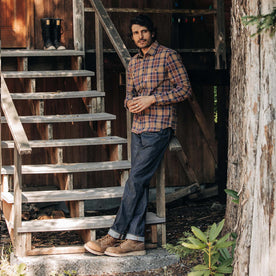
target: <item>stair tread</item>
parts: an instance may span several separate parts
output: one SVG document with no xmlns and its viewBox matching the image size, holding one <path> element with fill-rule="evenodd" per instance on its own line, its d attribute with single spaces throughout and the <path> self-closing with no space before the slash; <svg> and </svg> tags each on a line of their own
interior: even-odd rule
<svg viewBox="0 0 276 276">
<path fill-rule="evenodd" d="M 64 139 L 42 140 L 35 140 L 29 141 L 30 147 L 33 148 L 57 147 L 81 146 L 97 145 L 118 144 L 123 144 L 127 143 L 127 139 L 116 136 L 107 136 L 105 137 L 81 138 L 68 139 Z M 14 141 L 12 140 L 10 141 L 2 141 L 1 144 L 2 148 L 14 148 Z"/>
<path fill-rule="evenodd" d="M 117 170 L 124 169 L 130 169 L 130 162 L 126 160 L 121 161 L 109 161 L 99 162 L 77 163 L 52 164 L 29 165 L 22 165 L 22 174 L 42 174 L 63 173 L 86 172 L 95 171 Z M 14 173 L 14 166 L 12 165 L 10 166 L 2 166 L 1 174 L 5 175 Z"/>
<path fill-rule="evenodd" d="M 34 232 L 46 232 L 67 231 L 78 230 L 107 228 L 111 227 L 115 218 L 115 215 L 108 215 L 106 216 L 82 217 L 76 218 L 54 219 L 45 220 L 41 220 L 23 221 L 22 226 L 18 228 L 18 232 L 24 233 L 25 232 L 33 233 Z M 156 224 L 165 223 L 165 218 L 160 218 L 154 213 L 148 211 L 146 218 L 146 224 Z"/>
<path fill-rule="evenodd" d="M 34 116 L 19 116 L 21 122 L 24 123 L 56 123 L 75 122 L 93 121 L 108 120 L 115 120 L 116 116 L 112 114 L 106 113 L 93 113 L 91 114 L 75 114 L 55 115 Z M 6 119 L 3 115 L 3 117 L 1 117 L 1 123 L 6 123 Z"/>
<path fill-rule="evenodd" d="M 71 50 L 58 50 L 60 51 L 55 50 L 51 51 L 39 50 L 40 49 L 32 50 L 21 49 L 11 50 L 3 50 L 2 48 L 1 52 L 1 56 L 4 57 L 41 57 L 46 56 L 44 57 L 55 56 L 84 56 L 85 54 L 85 52 L 83 51 Z"/>
<path fill-rule="evenodd" d="M 117 187 L 95 188 L 85 189 L 63 190 L 40 191 L 36 191 L 22 192 L 22 202 L 25 203 L 53 202 L 68 201 L 92 200 L 95 199 L 118 198 L 123 195 L 124 187 L 118 186 Z M 1 195 L 1 199 L 6 201 L 7 203 L 12 204 L 14 203 L 14 192 L 2 192 Z"/>
<path fill-rule="evenodd" d="M 48 78 L 67 77 L 77 77 L 84 76 L 82 77 L 94 76 L 95 74 L 94 72 L 86 70 L 52 70 L 50 71 L 2 71 L 2 74 L 4 78 Z"/>
<path fill-rule="evenodd" d="M 59 92 L 60 91 L 52 92 L 45 92 L 25 93 L 10 93 L 12 99 L 16 100 L 35 99 L 56 99 L 75 98 L 94 97 L 103 97 L 105 96 L 105 92 L 95 91 L 97 90 L 92 90 L 90 91 L 69 91 L 63 92 L 65 91 Z"/>
</svg>

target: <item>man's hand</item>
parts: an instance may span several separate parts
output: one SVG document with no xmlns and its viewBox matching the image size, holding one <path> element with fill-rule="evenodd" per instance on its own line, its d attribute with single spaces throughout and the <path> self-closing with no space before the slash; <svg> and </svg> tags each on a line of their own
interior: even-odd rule
<svg viewBox="0 0 276 276">
<path fill-rule="evenodd" d="M 127 106 L 130 112 L 133 113 L 138 113 L 146 109 L 151 106 L 151 105 L 155 103 L 155 98 L 152 94 L 151 96 L 142 96 L 136 97 L 131 100 L 130 99 L 127 103 Z"/>
</svg>

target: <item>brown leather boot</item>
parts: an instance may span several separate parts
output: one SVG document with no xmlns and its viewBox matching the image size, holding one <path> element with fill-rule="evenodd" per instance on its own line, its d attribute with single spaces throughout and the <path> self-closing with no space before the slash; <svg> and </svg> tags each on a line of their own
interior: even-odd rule
<svg viewBox="0 0 276 276">
<path fill-rule="evenodd" d="M 144 242 L 137 241 L 131 240 L 127 240 L 117 246 L 112 247 L 108 247 L 105 251 L 104 254 L 111 256 L 121 257 L 124 256 L 133 256 L 144 255 L 146 254 Z"/>
<path fill-rule="evenodd" d="M 108 234 L 107 235 L 101 238 L 94 241 L 90 241 L 86 243 L 85 244 L 84 246 L 86 250 L 93 254 L 98 255 L 104 255 L 105 250 L 109 247 L 111 247 L 115 245 L 118 241 L 118 239 L 114 238 Z"/>
</svg>

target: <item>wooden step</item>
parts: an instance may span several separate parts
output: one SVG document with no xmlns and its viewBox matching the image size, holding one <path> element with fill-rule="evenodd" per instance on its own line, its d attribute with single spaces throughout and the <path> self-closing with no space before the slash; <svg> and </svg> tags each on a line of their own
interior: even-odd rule
<svg viewBox="0 0 276 276">
<path fill-rule="evenodd" d="M 49 78 L 70 77 L 84 77 L 95 76 L 94 72 L 86 70 L 54 70 L 52 71 L 2 71 L 2 74 L 4 78 L 24 78 L 28 79 L 35 78 Z"/>
<path fill-rule="evenodd" d="M 92 200 L 96 199 L 119 198 L 123 196 L 124 187 L 119 186 L 117 187 L 95 188 L 87 189 L 61 190 L 41 191 L 22 192 L 22 203 L 31 203 L 50 202 L 73 201 Z M 10 204 L 14 204 L 14 192 L 2 192 L 1 195 L 1 200 L 3 200 Z"/>
<path fill-rule="evenodd" d="M 71 122 L 100 121 L 115 120 L 117 116 L 107 113 L 95 113 L 91 114 L 85 114 L 55 115 L 35 116 L 19 116 L 21 123 L 62 123 Z M 6 123 L 6 119 L 5 117 L 1 117 L 1 123 Z"/>
<path fill-rule="evenodd" d="M 60 91 L 54 92 L 45 92 L 25 93 L 10 93 L 11 96 L 13 100 L 30 100 L 51 99 L 59 99 L 76 98 L 99 97 L 103 97 L 105 96 L 105 92 L 101 92 L 94 90 L 90 91 L 76 91 L 58 92 Z"/>
<path fill-rule="evenodd" d="M 40 148 L 57 147 L 61 147 L 82 146 L 89 146 L 104 145 L 119 144 L 123 144 L 127 143 L 127 139 L 116 136 L 107 136 L 105 137 L 81 138 L 69 139 L 44 140 L 37 140 L 29 141 L 30 147 L 33 148 Z M 2 141 L 0 146 L 4 149 L 5 148 L 14 148 L 14 141 Z"/>
<path fill-rule="evenodd" d="M 131 166 L 129 161 L 124 160 L 122 161 L 109 161 L 101 162 L 79 163 L 75 163 L 53 164 L 31 165 L 22 165 L 22 174 L 42 174 L 65 173 L 78 173 L 83 172 L 100 171 L 117 170 L 121 170 L 130 169 Z M 5 175 L 10 175 L 14 173 L 14 165 L 10 166 L 2 166 L 1 174 Z"/>
<path fill-rule="evenodd" d="M 70 50 L 65 50 L 59 51 L 55 50 L 51 51 L 39 50 L 28 50 L 24 49 L 8 50 L 3 50 L 2 48 L 1 52 L 1 56 L 4 57 L 40 57 L 59 56 L 82 56 L 86 55 L 84 51 Z"/>
<path fill-rule="evenodd" d="M 23 233 L 46 232 L 69 231 L 81 230 L 90 229 L 96 229 L 107 228 L 111 227 L 114 221 L 116 215 L 110 215 L 106 216 L 83 217 L 75 218 L 55 219 L 45 220 L 41 220 L 23 221 L 22 226 L 18 228 L 18 232 Z M 156 214 L 149 212 L 146 217 L 146 224 L 158 224 L 165 223 L 165 218 L 159 218 Z M 12 224 L 9 225 L 13 228 Z"/>
</svg>

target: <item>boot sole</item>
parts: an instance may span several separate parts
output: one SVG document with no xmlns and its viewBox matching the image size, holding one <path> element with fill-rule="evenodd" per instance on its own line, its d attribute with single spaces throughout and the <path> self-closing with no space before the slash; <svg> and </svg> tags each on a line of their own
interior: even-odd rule
<svg viewBox="0 0 276 276">
<path fill-rule="evenodd" d="M 120 253 L 106 252 L 105 250 L 104 254 L 109 256 L 116 257 L 132 256 L 139 256 L 146 255 L 146 250 L 142 250 L 140 251 L 135 251 L 124 253 Z"/>
<path fill-rule="evenodd" d="M 95 255 L 101 256 L 105 254 L 104 253 L 97 251 L 94 250 L 90 248 L 85 244 L 84 247 L 87 251 Z"/>
</svg>

